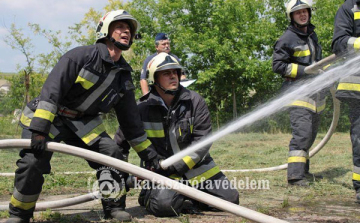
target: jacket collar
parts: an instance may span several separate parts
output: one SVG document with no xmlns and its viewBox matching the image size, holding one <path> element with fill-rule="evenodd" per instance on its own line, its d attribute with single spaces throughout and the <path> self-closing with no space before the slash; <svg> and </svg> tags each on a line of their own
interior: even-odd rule
<svg viewBox="0 0 360 223">
<path fill-rule="evenodd" d="M 155 86 L 151 86 L 151 91 L 140 98 L 140 102 L 146 101 L 151 105 L 163 105 L 164 103 L 162 99 L 158 93 L 155 88 Z M 173 105 L 175 105 L 179 103 L 181 101 L 190 100 L 190 91 L 182 86 L 180 85 L 179 87 L 180 89 L 178 94 L 176 95 L 175 96 Z"/>
<path fill-rule="evenodd" d="M 289 25 L 287 29 L 299 35 L 304 36 L 308 36 L 314 32 L 315 27 L 314 25 L 310 23 L 307 27 L 308 31 L 307 29 L 307 33 L 302 32 L 302 31 L 297 28 L 292 24 Z"/>
<path fill-rule="evenodd" d="M 112 64 L 119 67 L 129 71 L 131 72 L 133 71 L 131 67 L 126 61 L 121 54 L 119 61 L 115 62 L 111 59 L 110 54 L 105 43 L 99 42 L 97 43 L 96 44 L 96 48 L 98 49 L 101 59 L 108 63 Z"/>
</svg>

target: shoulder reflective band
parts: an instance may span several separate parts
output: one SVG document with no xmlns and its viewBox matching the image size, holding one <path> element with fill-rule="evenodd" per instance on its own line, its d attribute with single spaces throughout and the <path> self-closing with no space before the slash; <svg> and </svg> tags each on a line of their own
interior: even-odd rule
<svg viewBox="0 0 360 223">
<path fill-rule="evenodd" d="M 97 75 L 93 74 L 92 73 L 88 71 L 83 68 L 82 68 L 75 82 L 81 84 L 83 88 L 88 90 L 90 88 L 98 81 L 99 77 Z"/>
</svg>

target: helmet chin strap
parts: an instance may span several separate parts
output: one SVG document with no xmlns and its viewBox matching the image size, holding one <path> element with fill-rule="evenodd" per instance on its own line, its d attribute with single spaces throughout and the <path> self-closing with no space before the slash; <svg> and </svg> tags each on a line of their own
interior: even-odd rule
<svg viewBox="0 0 360 223">
<path fill-rule="evenodd" d="M 173 90 L 167 90 L 164 88 L 159 84 L 155 82 L 154 85 L 158 86 L 165 94 L 167 94 L 175 96 L 179 90 L 179 86 L 177 89 Z"/>
<path fill-rule="evenodd" d="M 110 37 L 108 39 L 118 48 L 121 50 L 128 50 L 132 44 L 132 42 L 130 39 L 129 45 L 127 45 L 123 44 L 118 41 L 117 42 L 114 38 Z"/>
</svg>

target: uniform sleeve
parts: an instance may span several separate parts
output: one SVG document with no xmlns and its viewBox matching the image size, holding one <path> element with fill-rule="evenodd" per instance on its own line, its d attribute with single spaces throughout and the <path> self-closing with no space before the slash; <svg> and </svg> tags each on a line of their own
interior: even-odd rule
<svg viewBox="0 0 360 223">
<path fill-rule="evenodd" d="M 58 105 L 62 103 L 61 102 L 63 98 L 71 88 L 73 83 L 74 83 L 81 68 L 78 64 L 69 58 L 65 54 L 55 66 L 52 71 L 51 71 L 42 88 L 38 105 L 30 124 L 30 129 L 41 132 L 47 134 L 49 133 L 51 124 L 54 119 L 58 109 Z"/>
<path fill-rule="evenodd" d="M 275 44 L 274 47 L 273 58 L 273 62 L 272 66 L 274 72 L 279 74 L 284 78 L 299 79 L 305 76 L 306 75 L 304 71 L 305 67 L 305 66 L 296 63 L 292 63 L 291 60 L 291 56 L 294 52 L 288 46 L 285 41 L 280 38 Z"/>
<path fill-rule="evenodd" d="M 347 10 L 346 7 L 346 1 L 339 9 L 336 14 L 335 18 L 334 27 L 334 33 L 332 43 L 332 49 L 335 54 L 345 53 L 346 52 L 354 48 L 354 42 L 355 42 L 357 38 L 353 37 L 352 38 L 353 34 L 354 22 L 353 24 L 354 18 L 354 14 L 351 10 Z"/>
<path fill-rule="evenodd" d="M 147 65 L 150 59 L 150 57 L 147 57 L 144 62 L 143 65 L 140 76 L 140 80 L 145 79 L 146 79 L 147 74 L 146 76 Z"/>
<path fill-rule="evenodd" d="M 142 160 L 146 161 L 151 159 L 155 157 L 157 153 L 149 139 L 147 139 L 147 135 L 144 129 L 142 121 L 141 122 L 139 111 L 135 99 L 134 90 L 133 92 L 134 87 L 130 89 L 127 89 L 125 93 L 120 101 L 115 107 L 117 117 L 125 138 L 126 138 L 131 146 L 137 153 Z"/>
<path fill-rule="evenodd" d="M 199 95 L 195 95 L 197 96 L 193 102 L 194 109 L 193 109 L 195 113 L 194 116 L 193 126 L 191 126 L 192 132 L 191 139 L 192 141 L 190 146 L 196 143 L 201 140 L 205 137 L 210 135 L 212 130 L 211 123 L 210 113 L 204 99 Z M 183 174 L 190 170 L 208 154 L 211 146 L 211 144 L 204 147 L 189 155 L 182 158 L 183 159 L 174 164 L 174 166 L 178 173 Z"/>
</svg>

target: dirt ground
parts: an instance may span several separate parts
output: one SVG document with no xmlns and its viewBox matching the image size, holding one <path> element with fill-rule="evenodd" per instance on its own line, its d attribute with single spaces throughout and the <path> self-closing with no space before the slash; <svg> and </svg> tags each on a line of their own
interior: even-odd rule
<svg viewBox="0 0 360 223">
<path fill-rule="evenodd" d="M 351 223 L 360 222 L 360 205 L 356 204 L 349 196 L 340 197 L 334 201 L 335 199 L 327 200 L 325 196 L 323 199 L 319 198 L 313 201 L 301 202 L 299 198 L 295 197 L 289 197 L 289 203 L 288 207 L 281 207 L 282 199 L 274 197 L 268 198 L 263 198 L 265 206 L 269 208 L 259 210 L 259 207 L 252 207 L 253 201 L 259 198 L 245 195 L 240 202 L 242 206 L 255 210 L 260 211 L 266 214 L 289 222 L 304 223 L 310 222 L 333 223 Z M 206 222 L 252 222 L 250 221 L 226 212 L 205 212 L 195 215 L 184 215 L 174 218 L 157 218 L 148 214 L 146 210 L 138 205 L 137 200 L 137 196 L 131 196 L 127 198 L 127 210 L 133 217 L 133 222 L 141 223 L 176 222 L 191 222 L 195 223 Z M 91 222 L 113 222 L 102 220 L 103 215 L 100 201 L 96 200 L 74 206 L 57 209 L 51 211 L 61 213 L 69 217 L 79 215 Z M 47 201 L 63 199 L 67 197 L 79 196 L 77 195 L 64 195 L 42 197 L 40 201 Z M 35 212 L 35 222 L 62 222 L 60 221 L 39 221 L 41 212 Z M 8 200 L 3 197 L 1 197 L 0 205 L 8 204 Z M 6 222 L 4 217 L 0 222 L 1 223 Z"/>
</svg>

